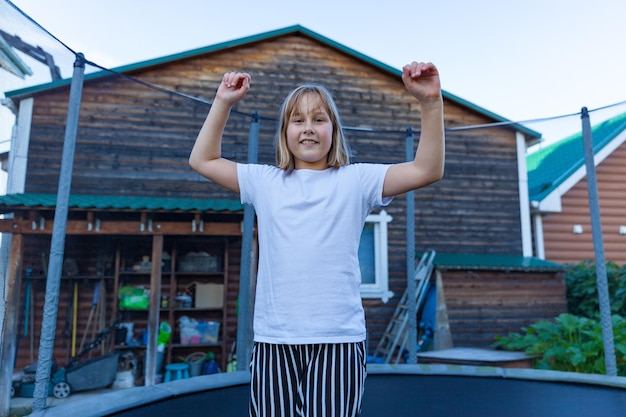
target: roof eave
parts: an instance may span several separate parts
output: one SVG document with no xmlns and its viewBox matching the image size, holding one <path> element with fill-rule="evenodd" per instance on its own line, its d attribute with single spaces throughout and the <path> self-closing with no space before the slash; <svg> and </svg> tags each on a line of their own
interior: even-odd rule
<svg viewBox="0 0 626 417">
<path fill-rule="evenodd" d="M 442 91 L 444 97 L 456 102 L 496 121 L 506 123 L 510 127 L 522 133 L 528 137 L 527 140 L 533 143 L 541 138 L 542 134 L 526 127 L 518 123 L 514 123 L 504 117 L 499 115 L 484 108 L 446 91 Z"/>
<path fill-rule="evenodd" d="M 530 257 L 518 255 L 489 254 L 479 253 L 462 253 L 446 254 L 438 253 L 435 258 L 434 263 L 437 268 L 443 270 L 478 270 L 501 271 L 532 271 L 536 272 L 543 271 L 559 271 L 563 269 L 563 265 L 549 261 L 539 259 L 535 257 Z"/>
<path fill-rule="evenodd" d="M 239 200 L 212 199 L 193 199 L 129 196 L 101 195 L 71 194 L 68 203 L 70 210 L 105 211 L 149 211 L 172 212 L 187 212 L 191 213 L 202 212 L 222 212 L 239 213 L 243 211 L 243 206 Z M 9 213 L 18 210 L 56 210 L 57 198 L 55 194 L 24 193 L 26 194 L 12 194 L 0 196 L 0 213 Z"/>
</svg>

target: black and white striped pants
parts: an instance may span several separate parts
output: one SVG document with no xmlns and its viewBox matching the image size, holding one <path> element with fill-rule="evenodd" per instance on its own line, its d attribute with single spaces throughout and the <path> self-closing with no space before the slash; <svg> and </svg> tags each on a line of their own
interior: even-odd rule
<svg viewBox="0 0 626 417">
<path fill-rule="evenodd" d="M 366 361 L 365 342 L 333 344 L 281 345 L 255 342 L 251 359 L 251 380 L 250 417 L 355 417 L 360 415 L 362 397 L 366 375 Z"/>
</svg>

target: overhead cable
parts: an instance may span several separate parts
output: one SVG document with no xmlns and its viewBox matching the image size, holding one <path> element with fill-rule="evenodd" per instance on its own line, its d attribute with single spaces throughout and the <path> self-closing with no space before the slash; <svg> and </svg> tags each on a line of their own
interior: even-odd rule
<svg viewBox="0 0 626 417">
<path fill-rule="evenodd" d="M 127 74 L 108 68 L 102 66 L 87 60 L 87 64 L 106 72 L 114 74 L 129 80 L 159 91 L 203 104 L 211 106 L 213 102 L 159 85 L 145 81 Z M 542 118 L 531 119 L 520 121 L 503 121 L 472 125 L 458 126 L 445 128 L 445 132 L 452 132 L 506 126 L 529 124 L 556 120 L 558 119 L 579 116 L 581 112 L 574 113 Z M 75 51 L 48 31 L 33 19 L 13 4 L 10 0 L 6 0 L 6 2 L 29 21 L 35 25 L 73 54 L 78 55 Z M 386 133 L 404 133 L 406 130 L 384 130 L 369 128 L 344 126 L 343 129 L 349 131 L 375 132 Z M 621 105 L 626 104 L 626 100 L 591 110 L 588 110 L 589 113 Z M 243 112 L 233 109 L 232 112 L 238 114 L 248 117 L 254 117 L 249 113 Z M 261 116 L 260 120 L 277 121 L 276 117 L 265 117 Z"/>
</svg>

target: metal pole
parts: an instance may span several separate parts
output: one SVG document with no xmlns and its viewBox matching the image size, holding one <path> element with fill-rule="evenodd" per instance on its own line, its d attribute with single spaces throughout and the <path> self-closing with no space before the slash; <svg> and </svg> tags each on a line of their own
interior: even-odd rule
<svg viewBox="0 0 626 417">
<path fill-rule="evenodd" d="M 252 252 L 255 217 L 254 208 L 247 203 L 244 207 L 243 229 L 240 274 L 240 283 L 238 309 L 237 350 L 237 370 L 247 370 L 251 355 L 252 345 L 252 310 L 253 312 L 251 280 L 252 270 Z M 247 163 L 257 163 L 258 157 L 258 150 L 260 123 L 259 113 L 255 111 L 252 115 L 253 118 L 250 126 Z"/>
<path fill-rule="evenodd" d="M 51 242 L 43 317 L 41 331 L 38 360 L 36 373 L 33 406 L 33 411 L 41 411 L 45 409 L 49 383 L 56 327 L 59 293 L 63 261 L 69 200 L 76 140 L 84 76 L 85 62 L 83 54 L 77 53 L 71 85 L 61 166 L 58 187 L 56 207 Z"/>
<path fill-rule="evenodd" d="M 617 376 L 616 358 L 615 354 L 610 303 L 606 270 L 606 264 L 602 233 L 596 173 L 594 159 L 593 142 L 588 112 L 587 108 L 583 107 L 581 111 L 583 140 L 590 211 L 595 259 L 599 303 L 605 359 L 606 373 L 610 376 Z"/>
<path fill-rule="evenodd" d="M 409 339 L 408 343 L 409 355 L 409 359 L 408 363 L 413 364 L 417 363 L 417 316 L 415 270 L 415 210 L 414 191 L 408 191 L 406 195 L 406 251 L 408 306 L 409 323 L 408 334 Z M 412 128 L 408 127 L 406 133 L 405 143 L 406 161 L 411 160 L 415 158 L 414 143 L 414 134 Z"/>
</svg>

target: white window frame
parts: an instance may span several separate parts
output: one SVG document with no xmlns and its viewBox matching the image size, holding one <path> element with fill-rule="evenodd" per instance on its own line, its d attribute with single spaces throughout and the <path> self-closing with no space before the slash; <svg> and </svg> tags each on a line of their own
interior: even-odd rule
<svg viewBox="0 0 626 417">
<path fill-rule="evenodd" d="M 366 223 L 374 223 L 374 251 L 375 273 L 375 282 L 371 284 L 361 284 L 360 291 L 362 298 L 380 298 L 385 304 L 394 294 L 389 290 L 388 281 L 388 237 L 387 226 L 393 219 L 385 210 L 381 210 L 378 214 L 369 214 L 366 219 Z"/>
</svg>

